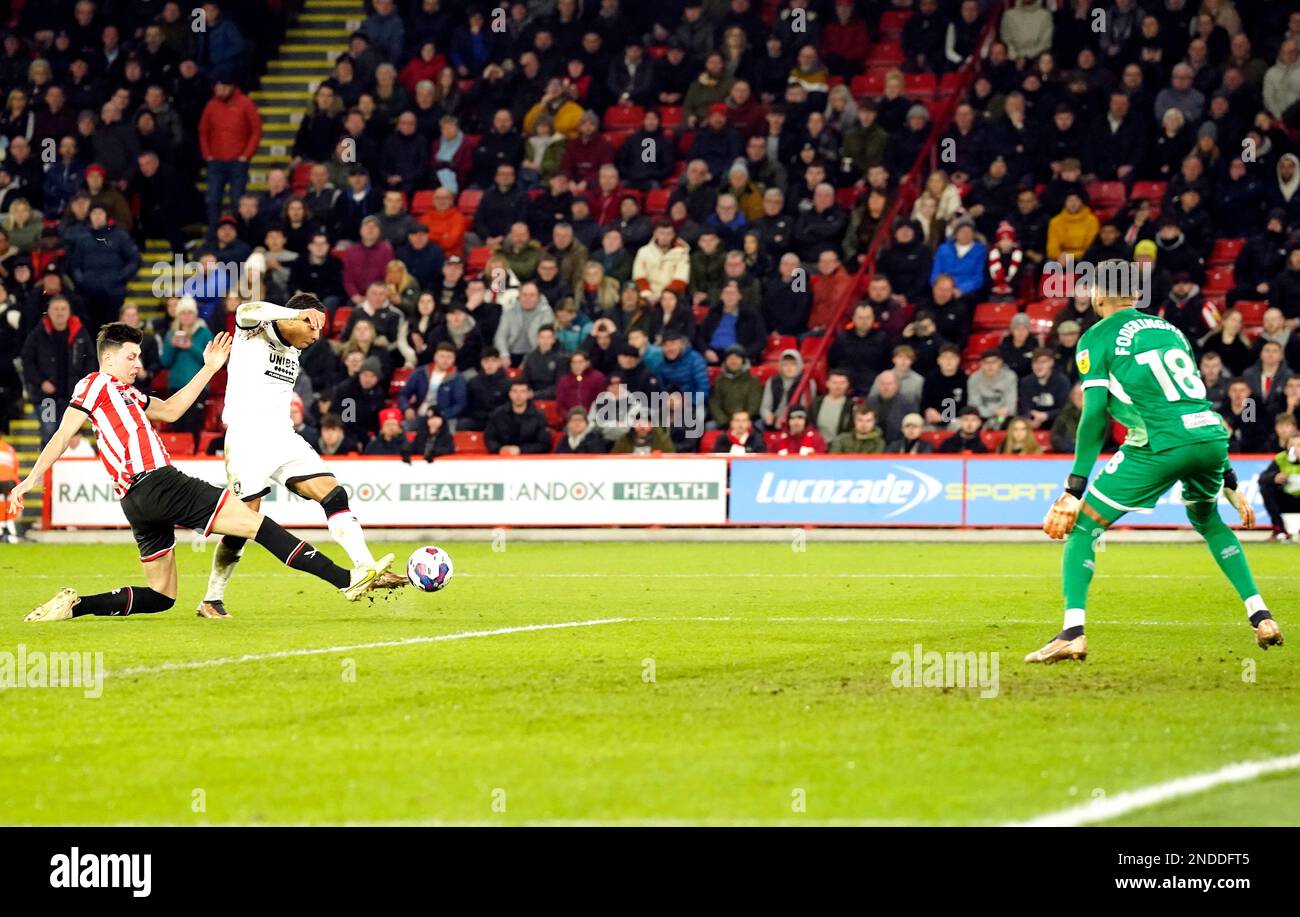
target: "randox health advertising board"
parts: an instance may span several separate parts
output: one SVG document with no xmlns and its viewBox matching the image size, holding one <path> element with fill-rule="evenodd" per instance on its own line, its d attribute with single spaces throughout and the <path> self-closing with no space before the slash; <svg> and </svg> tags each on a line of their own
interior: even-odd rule
<svg viewBox="0 0 1300 917">
<path fill-rule="evenodd" d="M 359 459 L 327 460 L 329 468 L 349 493 L 350 503 L 363 525 L 418 527 L 521 525 L 720 525 L 726 523 L 726 457 L 629 457 L 624 458 L 447 460 L 430 463 Z M 124 526 L 126 522 L 105 471 L 97 459 L 58 461 L 51 471 L 46 496 L 50 524 L 59 527 Z M 281 524 L 292 526 L 325 526 L 320 506 L 275 487 L 263 503 L 265 512 Z M 220 486 L 225 486 L 224 463 L 214 458 L 175 461 L 177 469 Z"/>
</svg>

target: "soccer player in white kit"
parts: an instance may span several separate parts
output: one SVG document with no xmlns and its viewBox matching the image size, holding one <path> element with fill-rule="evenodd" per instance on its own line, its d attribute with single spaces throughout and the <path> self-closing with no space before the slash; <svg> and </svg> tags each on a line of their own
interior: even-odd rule
<svg viewBox="0 0 1300 917">
<path fill-rule="evenodd" d="M 236 330 L 230 356 L 223 420 L 226 424 L 225 457 L 229 489 L 256 512 L 273 481 L 300 496 L 321 503 L 331 535 L 349 556 L 354 567 L 375 565 L 358 519 L 349 508 L 348 496 L 320 456 L 292 427 L 289 409 L 299 371 L 299 353 L 318 339 L 326 318 L 320 301 L 314 295 L 299 293 L 284 306 L 261 301 L 241 303 L 236 312 Z M 245 539 L 226 536 L 217 544 L 206 595 L 196 611 L 199 617 L 230 618 L 224 604 L 224 592 L 245 547 Z M 405 577 L 385 571 L 378 579 L 377 588 L 394 588 L 406 584 Z"/>
</svg>

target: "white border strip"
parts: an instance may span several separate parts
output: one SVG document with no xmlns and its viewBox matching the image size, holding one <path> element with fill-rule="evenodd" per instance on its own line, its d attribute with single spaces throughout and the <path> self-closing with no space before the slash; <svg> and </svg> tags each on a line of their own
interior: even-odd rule
<svg viewBox="0 0 1300 917">
<path fill-rule="evenodd" d="M 1168 801 L 1201 793 L 1220 786 L 1251 781 L 1265 775 L 1300 768 L 1300 751 L 1294 754 L 1255 761 L 1232 763 L 1213 771 L 1190 775 L 1119 794 L 1113 797 L 1093 800 L 1085 804 L 1039 816 L 1023 822 L 1009 823 L 1008 827 L 1076 827 L 1112 819 Z"/>
</svg>

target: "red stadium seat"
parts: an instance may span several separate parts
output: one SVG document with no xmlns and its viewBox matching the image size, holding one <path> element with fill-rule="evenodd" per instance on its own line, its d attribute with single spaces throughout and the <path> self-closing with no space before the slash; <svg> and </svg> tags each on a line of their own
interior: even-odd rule
<svg viewBox="0 0 1300 917">
<path fill-rule="evenodd" d="M 935 95 L 937 90 L 937 81 L 934 73 L 910 73 L 904 75 L 904 92 L 910 98 L 930 97 Z"/>
<path fill-rule="evenodd" d="M 616 153 L 626 141 L 631 136 L 633 132 L 629 130 L 608 130 L 603 133 L 604 138 L 610 145 Z"/>
<path fill-rule="evenodd" d="M 937 123 L 940 119 L 947 105 L 946 101 L 938 99 L 930 99 L 926 100 L 918 100 L 927 110 L 929 114 L 931 124 Z"/>
<path fill-rule="evenodd" d="M 881 37 L 900 38 L 905 25 L 911 14 L 910 10 L 889 10 L 881 14 L 879 22 L 879 33 Z"/>
<path fill-rule="evenodd" d="M 603 126 L 606 131 L 628 131 L 639 130 L 642 126 L 645 111 L 640 105 L 613 105 L 606 109 L 603 121 Z"/>
<path fill-rule="evenodd" d="M 993 303 L 981 303 L 976 306 L 973 322 L 974 331 L 1004 330 L 1008 328 L 1012 317 L 1019 311 L 1016 302 L 1000 303 Z"/>
<path fill-rule="evenodd" d="M 715 365 L 707 367 L 708 381 L 711 386 L 721 374 L 723 368 L 719 365 Z"/>
<path fill-rule="evenodd" d="M 991 332 L 973 333 L 968 340 L 964 356 L 978 360 L 983 351 L 993 348 L 997 348 L 1003 338 L 1004 332 Z"/>
<path fill-rule="evenodd" d="M 218 431 L 223 429 L 223 424 L 221 419 L 224 408 L 224 398 L 210 398 L 205 402 L 204 415 L 204 429 L 210 431 Z"/>
<path fill-rule="evenodd" d="M 783 437 L 783 432 L 776 430 L 767 430 L 763 432 L 763 438 L 765 449 L 770 453 L 777 452 L 777 446 Z"/>
<path fill-rule="evenodd" d="M 517 367 L 510 367 L 505 370 L 507 379 L 516 379 L 523 378 L 523 370 L 521 366 Z"/>
<path fill-rule="evenodd" d="M 961 74 L 955 71 L 946 73 L 940 78 L 938 95 L 945 96 L 957 91 L 961 84 Z"/>
<path fill-rule="evenodd" d="M 453 442 L 456 454 L 484 454 L 488 453 L 483 437 L 483 433 L 478 431 L 466 431 L 458 430 L 453 433 Z"/>
<path fill-rule="evenodd" d="M 981 432 L 980 436 L 981 440 L 990 452 L 996 452 L 999 447 L 1006 436 L 1006 430 L 986 430 Z"/>
<path fill-rule="evenodd" d="M 697 305 L 692 307 L 693 311 L 693 318 L 697 325 L 703 322 L 708 315 L 709 307 L 706 305 Z"/>
<path fill-rule="evenodd" d="M 389 391 L 390 397 L 395 397 L 399 395 L 408 379 L 413 375 L 414 369 L 403 367 L 395 370 L 390 380 Z"/>
<path fill-rule="evenodd" d="M 197 454 L 204 455 L 208 455 L 211 447 L 213 443 L 224 435 L 222 432 L 210 430 L 201 433 L 200 436 Z"/>
<path fill-rule="evenodd" d="M 905 57 L 901 41 L 896 39 L 884 39 L 872 45 L 868 51 L 867 58 L 873 67 L 897 67 L 903 64 Z"/>
<path fill-rule="evenodd" d="M 468 217 L 472 217 L 476 212 L 480 202 L 483 192 L 477 189 L 466 189 L 460 192 L 457 201 L 457 206 L 458 210 Z"/>
<path fill-rule="evenodd" d="M 808 335 L 802 340 L 799 347 L 801 355 L 806 362 L 814 358 L 823 341 L 823 336 Z"/>
<path fill-rule="evenodd" d="M 1258 325 L 1262 323 L 1263 316 L 1269 305 L 1268 301 L 1248 300 L 1238 300 L 1234 307 L 1240 312 L 1246 325 Z"/>
<path fill-rule="evenodd" d="M 773 333 L 768 337 L 762 357 L 765 362 L 778 359 L 782 351 L 789 349 L 798 349 L 798 340 L 793 336 L 785 336 Z"/>
<path fill-rule="evenodd" d="M 685 159 L 693 143 L 695 136 L 695 131 L 688 130 L 680 133 L 676 139 L 678 153 Z"/>
<path fill-rule="evenodd" d="M 491 250 L 485 246 L 478 246 L 470 249 L 466 267 L 467 274 L 471 277 L 475 277 L 482 272 L 491 255 Z"/>
<path fill-rule="evenodd" d="M 161 433 L 163 443 L 167 450 L 173 457 L 194 455 L 195 450 L 195 440 L 192 433 Z"/>
<path fill-rule="evenodd" d="M 1032 331 L 1036 333 L 1045 333 L 1051 330 L 1054 317 L 1059 310 L 1059 306 L 1049 301 L 1029 303 L 1025 310 L 1030 319 Z"/>
<path fill-rule="evenodd" d="M 930 443 L 936 448 L 943 442 L 952 435 L 952 432 L 943 430 L 934 430 L 932 431 L 923 431 L 920 436 Z"/>
<path fill-rule="evenodd" d="M 835 196 L 836 204 L 846 210 L 852 210 L 856 204 L 859 194 L 858 189 L 851 186 L 848 187 L 836 189 Z"/>
<path fill-rule="evenodd" d="M 314 163 L 304 162 L 298 165 L 294 170 L 291 180 L 292 189 L 295 194 L 299 194 L 307 189 L 310 183 L 310 173 Z"/>
<path fill-rule="evenodd" d="M 551 451 L 554 452 L 563 438 L 565 437 L 565 430 L 556 430 L 552 431 L 551 442 Z"/>
<path fill-rule="evenodd" d="M 1090 207 L 1093 211 L 1104 210 L 1113 213 L 1124 206 L 1127 200 L 1125 187 L 1123 183 L 1118 181 L 1095 181 L 1085 187 Z"/>
<path fill-rule="evenodd" d="M 764 383 L 779 371 L 779 366 L 774 363 L 765 363 L 750 369 L 751 375 L 755 376 L 760 382 Z"/>
<path fill-rule="evenodd" d="M 1206 282 L 1202 291 L 1207 297 L 1220 296 L 1234 287 L 1234 268 L 1231 266 L 1212 268 L 1207 274 Z"/>
<path fill-rule="evenodd" d="M 1045 451 L 1052 451 L 1050 432 L 1049 430 L 1036 430 L 1034 433 L 1035 438 Z"/>
<path fill-rule="evenodd" d="M 670 191 L 664 187 L 648 191 L 645 201 L 645 212 L 647 216 L 658 216 L 667 212 L 671 195 Z"/>
<path fill-rule="evenodd" d="M 209 397 L 214 396 L 224 396 L 227 387 L 228 379 L 228 374 L 227 370 L 223 368 L 211 379 L 207 390 Z"/>
<path fill-rule="evenodd" d="M 684 111 L 682 106 L 669 106 L 665 105 L 659 107 L 661 125 L 665 130 L 674 129 L 681 126 L 684 122 Z"/>
<path fill-rule="evenodd" d="M 1155 207 L 1160 207 L 1160 202 L 1165 199 L 1165 182 L 1134 182 L 1134 189 L 1127 199 L 1132 200 L 1149 200 Z"/>
<path fill-rule="evenodd" d="M 434 192 L 431 190 L 420 190 L 415 192 L 412 197 L 410 210 L 412 214 L 417 217 L 434 209 Z"/>
<path fill-rule="evenodd" d="M 883 94 L 884 88 L 884 71 L 875 70 L 855 77 L 850 81 L 850 90 L 853 96 L 860 98 L 867 96 L 878 96 Z"/>
<path fill-rule="evenodd" d="M 352 306 L 340 306 L 335 310 L 331 324 L 331 336 L 338 338 L 342 336 L 342 334 L 348 323 L 352 310 Z"/>
<path fill-rule="evenodd" d="M 546 416 L 548 426 L 554 429 L 560 429 L 564 423 L 564 419 L 558 409 L 556 401 L 550 400 L 539 399 L 534 401 L 534 405 Z"/>
<path fill-rule="evenodd" d="M 1244 238 L 1233 238 L 1229 239 L 1221 238 L 1216 240 L 1207 263 L 1211 267 L 1215 267 L 1234 264 L 1246 241 Z"/>
</svg>

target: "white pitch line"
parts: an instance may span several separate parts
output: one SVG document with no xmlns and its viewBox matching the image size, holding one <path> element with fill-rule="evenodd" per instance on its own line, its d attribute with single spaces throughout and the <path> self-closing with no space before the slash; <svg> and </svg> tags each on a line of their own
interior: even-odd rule
<svg viewBox="0 0 1300 917">
<path fill-rule="evenodd" d="M 1076 827 L 1112 819 L 1168 801 L 1202 793 L 1220 786 L 1247 782 L 1268 774 L 1300 769 L 1300 752 L 1257 761 L 1232 763 L 1213 771 L 1190 775 L 1100 799 L 1096 799 L 1081 805 L 1045 814 L 1022 822 L 1010 823 L 1008 827 Z"/>
<path fill-rule="evenodd" d="M 598 619 L 505 627 L 489 630 L 469 631 L 336 646 L 267 652 L 203 660 L 168 662 L 153 666 L 139 666 L 106 673 L 106 676 L 119 677 L 218 667 L 242 663 L 340 653 L 368 649 L 397 647 L 529 632 L 590 627 L 627 622 L 629 618 Z"/>
<path fill-rule="evenodd" d="M 457 572 L 456 578 L 594 579 L 672 579 L 767 578 L 864 579 L 1027 579 L 1042 580 L 1049 573 L 981 572 L 968 573 L 928 572 L 737 572 L 715 571 L 685 572 L 523 572 L 501 571 L 497 572 Z M 1202 574 L 1183 575 L 1110 572 L 1096 573 L 1096 579 L 1219 580 L 1222 575 Z M 105 579 L 122 580 L 125 574 L 113 572 L 89 572 L 75 574 L 76 579 Z M 282 572 L 240 572 L 236 578 L 280 579 L 286 575 Z M 24 574 L 22 579 L 67 581 L 70 577 L 62 574 Z M 1256 575 L 1255 580 L 1295 580 L 1294 576 L 1272 575 Z"/>
</svg>

